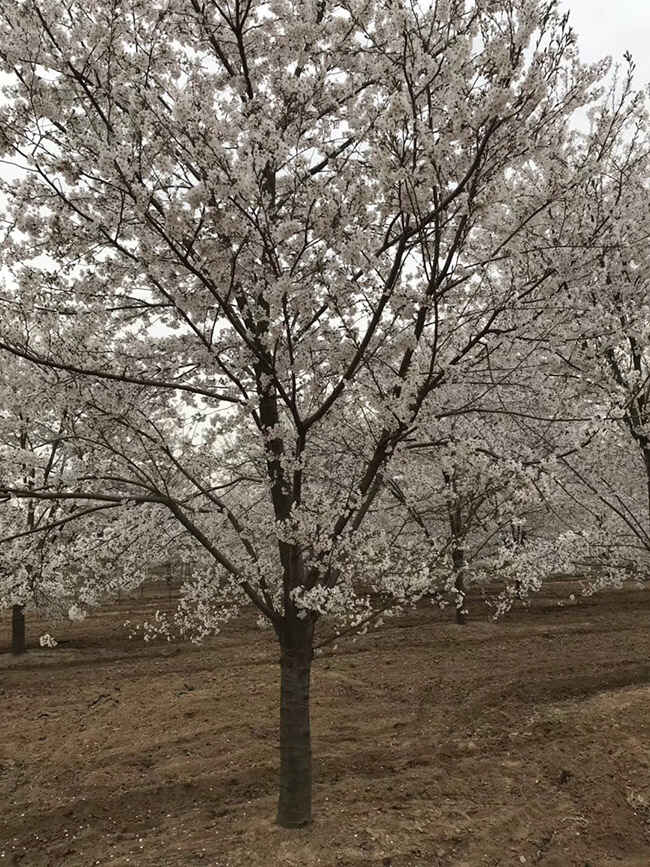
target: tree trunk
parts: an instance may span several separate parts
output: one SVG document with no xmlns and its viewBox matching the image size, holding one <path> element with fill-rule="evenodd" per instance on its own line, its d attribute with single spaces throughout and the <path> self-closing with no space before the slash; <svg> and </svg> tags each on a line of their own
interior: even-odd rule
<svg viewBox="0 0 650 867">
<path fill-rule="evenodd" d="M 645 465 L 646 475 L 646 485 L 648 508 L 648 524 L 650 525 L 650 448 L 643 448 L 643 456 Z"/>
<path fill-rule="evenodd" d="M 11 652 L 15 655 L 20 655 L 24 653 L 26 648 L 24 607 L 18 604 L 14 604 L 12 610 L 12 641 Z"/>
<path fill-rule="evenodd" d="M 463 549 L 455 549 L 452 553 L 452 557 L 454 565 L 455 577 L 454 585 L 456 593 L 455 596 L 455 619 L 457 624 L 461 625 L 465 624 L 465 598 L 466 594 L 465 587 L 465 575 L 466 565 L 464 551 Z"/>
<path fill-rule="evenodd" d="M 462 595 L 457 597 L 455 615 L 455 620 L 458 625 L 463 625 L 466 621 L 466 617 L 464 607 L 465 596 L 464 587 L 464 577 L 462 571 L 456 575 L 455 585 L 456 591 Z"/>
<path fill-rule="evenodd" d="M 312 644 L 313 624 L 309 622 L 298 622 L 291 631 L 291 636 L 280 634 L 281 650 L 280 767 L 280 779 L 277 824 L 286 828 L 296 828 L 308 825 L 312 822 L 312 764 L 309 703 L 311 663 L 313 654 Z"/>
</svg>

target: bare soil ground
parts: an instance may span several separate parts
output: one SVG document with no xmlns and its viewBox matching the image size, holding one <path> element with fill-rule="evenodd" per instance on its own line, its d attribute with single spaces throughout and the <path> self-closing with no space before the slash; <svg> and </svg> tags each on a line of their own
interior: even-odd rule
<svg viewBox="0 0 650 867">
<path fill-rule="evenodd" d="M 273 634 L 257 630 L 251 617 L 243 618 L 202 647 L 129 641 L 121 623 L 150 614 L 162 601 L 150 597 L 106 608 L 82 623 L 27 622 L 33 646 L 19 661 L 8 655 L 8 617 L 0 625 L 0 864 L 40 867 L 103 865 L 249 867 L 448 867 L 537 864 L 549 867 L 650 867 L 650 592 L 624 589 L 559 607 L 557 601 L 568 589 L 560 587 L 494 625 L 477 605 L 465 627 L 449 623 L 449 614 L 426 606 L 367 635 L 324 652 L 313 668 L 314 824 L 309 830 L 287 831 L 274 826 L 277 769 L 278 655 Z M 37 636 L 46 630 L 68 642 L 54 649 L 37 648 Z"/>
</svg>

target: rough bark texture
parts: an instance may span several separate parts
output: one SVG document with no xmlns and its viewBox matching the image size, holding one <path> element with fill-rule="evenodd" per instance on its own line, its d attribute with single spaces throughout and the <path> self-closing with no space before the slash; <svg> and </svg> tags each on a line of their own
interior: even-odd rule
<svg viewBox="0 0 650 867">
<path fill-rule="evenodd" d="M 12 607 L 12 654 L 17 655 L 25 653 L 26 646 L 25 629 L 25 618 L 23 606 L 17 604 Z"/>
<path fill-rule="evenodd" d="M 280 779 L 277 824 L 288 829 L 309 825 L 312 820 L 312 764 L 309 699 L 313 630 L 310 623 L 290 631 L 294 634 L 281 636 L 281 698 L 280 721 Z"/>
</svg>

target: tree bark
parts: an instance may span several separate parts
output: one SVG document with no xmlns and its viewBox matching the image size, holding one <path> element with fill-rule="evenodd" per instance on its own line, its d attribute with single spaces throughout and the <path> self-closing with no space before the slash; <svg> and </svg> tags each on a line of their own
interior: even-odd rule
<svg viewBox="0 0 650 867">
<path fill-rule="evenodd" d="M 463 573 L 458 573 L 456 577 L 455 585 L 457 593 L 462 594 L 460 601 L 457 600 L 456 605 L 455 616 L 456 624 L 460 625 L 464 625 L 466 621 L 466 617 L 464 607 L 465 594 L 464 589 L 464 580 Z"/>
<path fill-rule="evenodd" d="M 455 620 L 458 625 L 462 625 L 466 623 L 465 606 L 465 598 L 466 594 L 465 587 L 465 577 L 466 563 L 463 549 L 455 549 L 452 553 L 452 557 L 454 565 L 455 577 L 454 585 L 456 593 L 455 608 Z"/>
<path fill-rule="evenodd" d="M 299 622 L 290 631 L 290 636 L 284 632 L 280 635 L 281 651 L 280 760 L 280 779 L 277 824 L 286 828 L 304 827 L 312 822 L 312 763 L 310 721 L 310 677 L 313 652 L 313 624 L 309 622 Z"/>
<path fill-rule="evenodd" d="M 11 650 L 12 654 L 17 655 L 25 654 L 26 646 L 24 606 L 18 604 L 14 604 L 12 610 L 12 641 Z"/>
<path fill-rule="evenodd" d="M 647 518 L 648 525 L 650 525 L 650 448 L 644 447 L 643 450 L 643 457 L 645 466 L 646 474 L 646 485 L 648 509 Z"/>
</svg>

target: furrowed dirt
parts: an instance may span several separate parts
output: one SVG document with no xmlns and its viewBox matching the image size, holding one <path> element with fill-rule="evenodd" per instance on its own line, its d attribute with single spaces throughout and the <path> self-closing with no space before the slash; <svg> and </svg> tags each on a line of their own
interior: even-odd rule
<svg viewBox="0 0 650 867">
<path fill-rule="evenodd" d="M 559 585 L 526 608 L 518 607 L 495 625 L 477 600 L 466 626 L 449 623 L 449 614 L 427 605 L 356 640 L 344 639 L 315 659 L 312 682 L 315 823 L 309 830 L 287 831 L 275 826 L 279 698 L 278 652 L 273 634 L 259 630 L 249 615 L 200 647 L 129 640 L 123 622 L 145 618 L 164 605 L 164 590 L 150 588 L 145 598 L 109 606 L 80 624 L 28 620 L 31 647 L 18 661 L 9 655 L 9 619 L 5 612 L 0 629 L 0 690 L 2 737 L 0 744 L 0 864 L 44 867 L 101 865 L 251 867 L 448 867 L 540 864 L 549 867 L 650 866 L 650 592 L 631 588 L 559 605 L 567 590 Z M 67 642 L 51 650 L 37 647 L 37 635 L 47 631 Z"/>
</svg>

